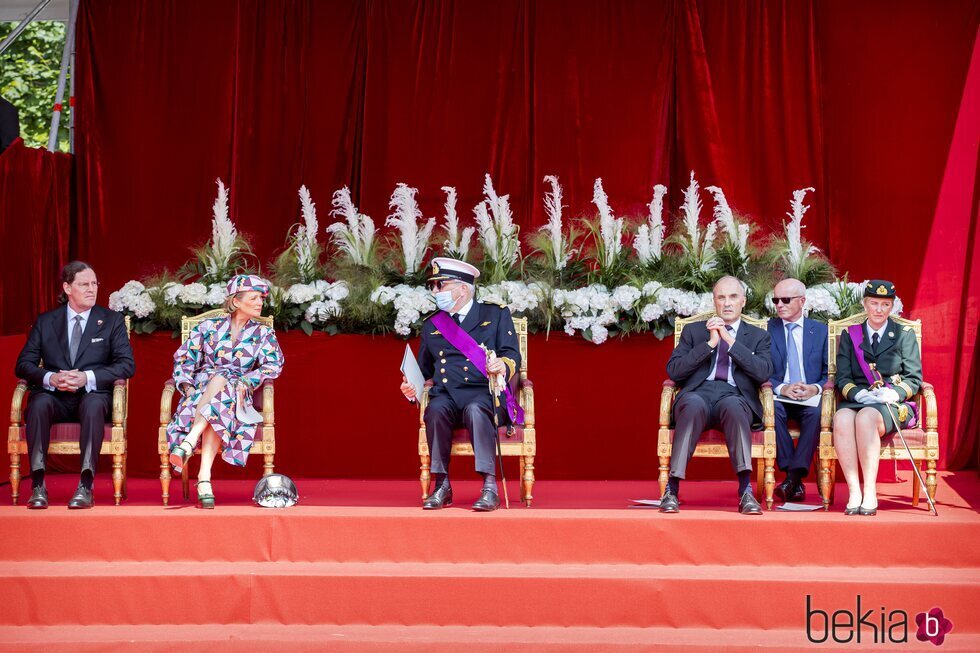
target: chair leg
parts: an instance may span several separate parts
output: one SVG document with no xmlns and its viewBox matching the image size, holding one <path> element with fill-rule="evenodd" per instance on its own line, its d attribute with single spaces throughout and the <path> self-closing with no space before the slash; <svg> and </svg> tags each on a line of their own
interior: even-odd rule
<svg viewBox="0 0 980 653">
<path fill-rule="evenodd" d="M 669 478 L 669 472 L 670 456 L 659 456 L 659 475 L 658 479 L 660 492 L 659 496 L 662 497 L 666 491 Z"/>
<path fill-rule="evenodd" d="M 934 503 L 937 487 L 936 461 L 932 459 L 927 461 L 926 482 L 926 489 L 930 498 Z"/>
<path fill-rule="evenodd" d="M 12 503 L 15 507 L 18 503 L 19 495 L 19 489 L 21 476 L 20 469 L 20 454 L 12 453 L 10 456 L 11 466 L 10 476 Z"/>
<path fill-rule="evenodd" d="M 528 455 L 523 457 L 524 463 L 524 468 L 522 478 L 524 501 L 526 507 L 531 508 L 533 497 L 533 486 L 535 481 L 534 468 L 534 455 Z"/>
<path fill-rule="evenodd" d="M 776 485 L 774 472 L 775 468 L 775 458 L 765 458 L 764 485 L 765 483 L 765 497 L 767 509 L 772 511 L 774 490 Z"/>
<path fill-rule="evenodd" d="M 523 481 L 525 468 L 524 457 L 523 455 L 518 456 L 519 466 L 519 475 L 520 485 L 521 501 L 526 504 L 526 497 L 524 489 Z"/>
<path fill-rule="evenodd" d="M 192 458 L 191 456 L 185 463 L 181 472 L 182 486 L 183 497 L 185 501 L 190 501 L 190 466 Z"/>
<path fill-rule="evenodd" d="M 921 488 L 919 480 L 919 475 L 916 471 L 921 472 L 921 466 L 920 461 L 912 460 L 911 462 L 914 468 L 912 479 L 912 507 L 918 507 L 920 498 Z"/>
<path fill-rule="evenodd" d="M 116 453 L 118 454 L 113 454 L 113 461 L 112 480 L 113 484 L 115 505 L 120 506 L 122 495 L 122 485 L 123 479 L 122 468 L 123 464 L 122 459 L 122 454 Z"/>
<path fill-rule="evenodd" d="M 758 459 L 756 464 L 757 468 L 757 481 L 756 494 L 761 497 L 764 496 L 764 459 Z"/>
<path fill-rule="evenodd" d="M 430 456 L 426 455 L 422 455 L 420 458 L 420 481 L 422 492 L 422 500 L 424 501 L 428 498 L 429 494 L 430 481 L 431 477 L 430 470 Z"/>
<path fill-rule="evenodd" d="M 269 476 L 274 473 L 274 453 L 265 453 L 264 456 L 263 477 Z"/>
<path fill-rule="evenodd" d="M 836 480 L 836 475 L 837 467 L 836 460 L 833 460 L 830 462 L 831 466 L 831 475 L 830 500 L 830 504 L 833 505 L 835 500 Z"/>
<path fill-rule="evenodd" d="M 831 468 L 834 461 L 826 459 L 820 459 L 820 464 L 818 480 L 819 493 L 823 501 L 823 506 L 825 511 L 829 510 L 831 501 L 832 481 L 832 475 Z"/>
<path fill-rule="evenodd" d="M 161 498 L 164 506 L 167 506 L 169 502 L 169 491 L 171 479 L 171 474 L 168 454 L 161 454 L 160 457 L 161 464 L 160 465 Z"/>
<path fill-rule="evenodd" d="M 122 496 L 123 500 L 128 500 L 128 489 L 127 485 L 128 477 L 128 452 L 123 453 L 123 466 L 122 470 L 123 476 L 122 492 Z"/>
</svg>

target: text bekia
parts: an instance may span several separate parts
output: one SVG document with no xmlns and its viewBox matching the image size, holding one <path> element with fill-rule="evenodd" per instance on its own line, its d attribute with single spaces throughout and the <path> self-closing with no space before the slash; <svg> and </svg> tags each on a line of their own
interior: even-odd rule
<svg viewBox="0 0 980 653">
<path fill-rule="evenodd" d="M 806 598 L 806 634 L 809 641 L 816 644 L 826 643 L 831 638 L 835 643 L 845 644 L 853 641 L 857 643 L 906 643 L 908 639 L 908 613 L 904 610 L 887 610 L 883 605 L 877 610 L 871 608 L 863 610 L 861 594 L 857 595 L 855 610 L 841 609 L 830 612 L 812 606 L 812 597 L 808 594 Z"/>
</svg>

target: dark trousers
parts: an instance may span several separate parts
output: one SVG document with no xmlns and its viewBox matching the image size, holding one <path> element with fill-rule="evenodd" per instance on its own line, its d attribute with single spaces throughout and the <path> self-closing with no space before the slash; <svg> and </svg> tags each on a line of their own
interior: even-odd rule
<svg viewBox="0 0 980 653">
<path fill-rule="evenodd" d="M 685 479 L 688 464 L 695 451 L 697 443 L 704 431 L 709 428 L 721 430 L 724 434 L 731 463 L 735 472 L 751 471 L 751 432 L 752 414 L 750 406 L 742 397 L 737 388 L 723 381 L 705 381 L 701 386 L 680 396 L 674 406 L 675 426 L 671 457 L 670 476 Z"/>
<path fill-rule="evenodd" d="M 112 395 L 108 393 L 89 393 L 82 391 L 76 393 L 39 391 L 30 393 L 26 414 L 26 431 L 31 472 L 45 469 L 46 457 L 50 441 L 51 424 L 77 421 L 80 425 L 81 470 L 90 470 L 93 476 L 97 469 L 98 458 L 104 439 L 105 420 L 112 404 Z"/>
<path fill-rule="evenodd" d="M 808 475 L 813 456 L 819 442 L 821 406 L 812 407 L 775 401 L 775 429 L 777 444 L 777 465 L 781 471 L 802 470 L 803 478 Z M 800 426 L 800 436 L 795 446 L 789 431 L 787 422 L 788 418 L 797 421 Z"/>
<path fill-rule="evenodd" d="M 496 436 L 489 394 L 483 399 L 470 402 L 459 408 L 448 393 L 440 393 L 429 400 L 424 417 L 427 439 L 431 458 L 430 469 L 433 474 L 448 474 L 452 441 L 453 430 L 461 427 L 467 429 L 471 435 L 475 458 L 475 468 L 478 473 L 495 474 Z"/>
</svg>

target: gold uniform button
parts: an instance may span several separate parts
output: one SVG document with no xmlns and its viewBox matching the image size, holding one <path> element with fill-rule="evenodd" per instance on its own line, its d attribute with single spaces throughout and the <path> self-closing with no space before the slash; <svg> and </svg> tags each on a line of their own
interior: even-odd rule
<svg viewBox="0 0 980 653">
<path fill-rule="evenodd" d="M 465 366 L 463 367 L 464 371 L 468 371 L 468 366 Z"/>
<path fill-rule="evenodd" d="M 448 383 L 448 379 L 444 378 L 442 380 L 443 383 Z"/>
</svg>

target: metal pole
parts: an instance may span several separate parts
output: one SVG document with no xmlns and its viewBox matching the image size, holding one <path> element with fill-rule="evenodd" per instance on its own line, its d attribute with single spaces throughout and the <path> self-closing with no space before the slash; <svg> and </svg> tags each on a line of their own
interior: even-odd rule
<svg viewBox="0 0 980 653">
<path fill-rule="evenodd" d="M 897 404 L 886 403 L 885 405 L 895 424 L 897 432 L 904 446 L 912 466 L 914 472 L 918 478 L 920 489 L 924 491 L 929 505 L 933 514 L 938 517 L 938 510 L 932 498 L 929 494 L 928 489 L 914 460 L 911 450 L 904 437 L 898 417 L 897 410 L 893 413 L 892 407 Z"/>
<path fill-rule="evenodd" d="M 48 144 L 48 150 L 54 152 L 57 148 L 59 127 L 70 56 L 74 41 L 75 27 L 78 7 L 77 3 L 72 3 L 70 10 L 70 14 L 61 63 L 57 89 Z"/>
<path fill-rule="evenodd" d="M 69 152 L 74 154 L 74 118 L 75 96 L 75 75 L 76 67 L 75 65 L 76 41 L 73 34 L 69 64 L 69 82 L 70 86 L 69 93 Z M 70 0 L 69 6 L 70 16 L 78 4 L 79 0 Z"/>
<path fill-rule="evenodd" d="M 41 0 L 35 8 L 21 21 L 18 24 L 11 33 L 0 45 L 0 54 L 6 51 L 41 11 L 49 4 L 50 0 Z"/>
</svg>

